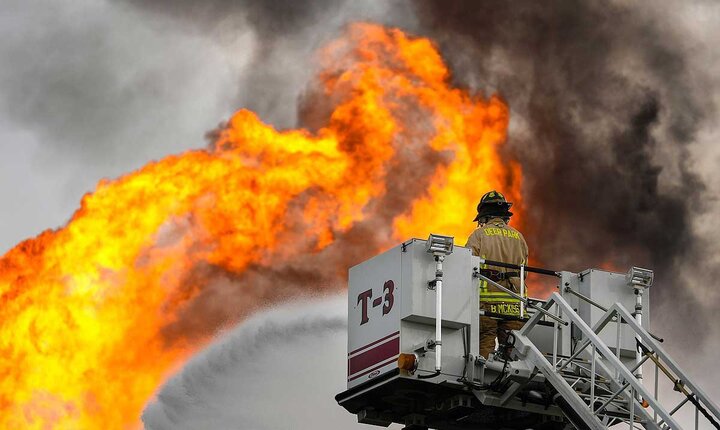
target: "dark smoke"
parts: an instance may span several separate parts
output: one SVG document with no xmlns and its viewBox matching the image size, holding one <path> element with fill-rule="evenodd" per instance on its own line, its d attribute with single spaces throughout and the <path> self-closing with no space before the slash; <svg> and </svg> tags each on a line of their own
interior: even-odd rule
<svg viewBox="0 0 720 430">
<path fill-rule="evenodd" d="M 703 334 L 715 305 L 697 303 L 689 282 L 681 277 L 688 266 L 704 271 L 704 261 L 685 259 L 697 240 L 692 231 L 692 218 L 701 211 L 706 189 L 688 161 L 689 147 L 696 142 L 696 133 L 713 112 L 687 64 L 687 53 L 669 24 L 638 8 L 593 1 L 510 2 L 488 1 L 418 2 L 421 27 L 437 41 L 453 66 L 456 81 L 472 88 L 497 91 L 508 99 L 516 119 L 510 131 L 508 152 L 523 165 L 525 205 L 529 216 L 525 227 L 533 256 L 553 268 L 576 270 L 605 264 L 623 271 L 633 264 L 655 269 L 658 287 L 653 290 L 656 311 L 673 302 L 672 313 L 679 312 Z"/>
<path fill-rule="evenodd" d="M 255 34 L 256 45 L 251 53 L 251 66 L 245 72 L 246 85 L 241 85 L 240 92 L 236 95 L 237 107 L 244 107 L 261 114 L 264 119 L 279 127 L 293 127 L 295 120 L 294 105 L 298 90 L 309 77 L 311 69 L 304 66 L 306 59 L 312 56 L 313 52 L 326 36 L 311 30 L 307 23 L 327 21 L 341 7 L 342 2 L 320 0 L 308 3 L 289 0 L 275 1 L 242 1 L 220 0 L 201 1 L 185 0 L 128 0 L 133 4 L 154 12 L 175 17 L 184 25 L 220 38 L 229 37 L 249 29 Z"/>
<path fill-rule="evenodd" d="M 367 20 L 384 24 L 407 25 L 413 18 L 404 2 L 387 3 L 381 0 L 371 0 L 360 2 L 349 0 L 322 0 L 304 1 L 282 0 L 208 0 L 200 2 L 191 0 L 114 0 L 120 3 L 129 3 L 139 8 L 163 16 L 173 16 L 182 25 L 220 39 L 233 38 L 239 33 L 250 31 L 254 34 L 256 45 L 249 53 L 252 58 L 250 66 L 245 70 L 236 100 L 236 106 L 249 109 L 259 114 L 261 118 L 279 128 L 292 128 L 298 125 L 297 105 L 306 84 L 314 76 L 316 51 L 328 41 L 338 36 L 348 22 Z"/>
<path fill-rule="evenodd" d="M 309 23 L 319 21 L 327 14 L 334 13 L 343 6 L 344 1 L 324 0 L 317 0 L 310 2 L 301 2 L 290 0 L 263 1 L 259 0 L 209 0 L 201 2 L 190 0 L 127 0 L 132 4 L 163 14 L 171 14 L 187 24 L 204 27 L 216 27 L 222 24 L 224 19 L 232 18 L 234 22 L 233 27 L 248 25 L 252 26 L 265 44 L 271 44 L 275 41 L 301 32 Z"/>
</svg>

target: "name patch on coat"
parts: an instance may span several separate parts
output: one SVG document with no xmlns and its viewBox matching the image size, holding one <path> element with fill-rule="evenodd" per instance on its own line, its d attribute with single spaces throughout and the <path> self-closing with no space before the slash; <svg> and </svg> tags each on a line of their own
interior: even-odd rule
<svg viewBox="0 0 720 430">
<path fill-rule="evenodd" d="M 518 316 L 520 313 L 520 307 L 519 303 L 499 303 L 495 304 L 490 304 L 489 307 L 490 312 L 498 314 L 507 315 Z"/>
<path fill-rule="evenodd" d="M 520 240 L 520 236 L 518 232 L 512 230 L 492 227 L 488 227 L 483 229 L 486 236 L 499 236 L 508 237 L 513 239 Z"/>
</svg>

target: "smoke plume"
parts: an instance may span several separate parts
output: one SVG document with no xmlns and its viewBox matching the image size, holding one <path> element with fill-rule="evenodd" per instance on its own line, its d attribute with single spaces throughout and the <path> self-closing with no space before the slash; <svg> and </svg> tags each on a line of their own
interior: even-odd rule
<svg viewBox="0 0 720 430">
<path fill-rule="evenodd" d="M 713 208 L 707 203 L 718 196 L 716 191 L 705 184 L 692 153 L 701 143 L 697 137 L 716 115 L 716 106 L 706 93 L 717 84 L 699 75 L 688 57 L 697 50 L 674 21 L 677 16 L 631 4 L 559 0 L 550 2 L 456 1 L 449 4 L 427 1 L 419 5 L 420 27 L 436 38 L 453 67 L 457 81 L 482 91 L 497 91 L 507 99 L 513 112 L 508 151 L 522 163 L 524 177 L 523 188 L 528 214 L 526 229 L 533 256 L 543 263 L 559 269 L 577 270 L 602 265 L 625 271 L 630 265 L 648 266 L 657 272 L 657 287 L 653 289 L 654 316 L 665 325 L 663 313 L 680 314 L 701 333 L 708 333 L 720 295 L 704 293 L 698 281 L 714 277 L 717 253 L 708 255 L 706 242 L 696 234 L 695 218 Z"/>
<path fill-rule="evenodd" d="M 298 123 L 297 102 L 316 70 L 316 50 L 339 34 L 345 25 L 351 22 L 366 20 L 383 24 L 410 25 L 414 19 L 404 2 L 389 3 L 377 0 L 358 2 L 347 0 L 322 0 L 307 2 L 287 0 L 239 0 L 211 0 L 200 2 L 189 0 L 174 1 L 168 0 L 116 0 L 122 3 L 127 2 L 141 9 L 163 17 L 172 16 L 183 26 L 208 35 L 214 39 L 225 40 L 240 32 L 251 31 L 255 45 L 247 53 L 252 60 L 239 79 L 239 88 L 236 95 L 236 106 L 241 106 L 258 113 L 265 120 L 280 128 L 296 127 Z"/>
</svg>

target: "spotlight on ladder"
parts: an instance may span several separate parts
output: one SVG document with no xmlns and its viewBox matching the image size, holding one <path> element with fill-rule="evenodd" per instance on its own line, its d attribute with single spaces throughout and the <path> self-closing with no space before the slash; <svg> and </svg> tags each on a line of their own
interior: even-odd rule
<svg viewBox="0 0 720 430">
<path fill-rule="evenodd" d="M 642 325 L 643 317 L 643 292 L 653 284 L 654 274 L 652 270 L 636 267 L 632 267 L 626 275 L 626 281 L 628 286 L 634 289 L 635 295 L 635 306 L 633 314 L 632 314 L 638 325 Z M 636 351 L 636 368 L 634 375 L 638 380 L 642 380 L 643 376 L 642 361 L 642 353 L 640 347 Z M 646 408 L 647 401 L 641 397 L 637 396 L 642 406 Z M 636 341 L 640 344 L 640 338 L 636 336 Z"/>
<path fill-rule="evenodd" d="M 626 275 L 626 280 L 628 285 L 632 288 L 648 288 L 652 285 L 654 277 L 654 272 L 651 270 L 638 267 L 632 267 Z"/>
<path fill-rule="evenodd" d="M 453 247 L 454 237 L 448 236 L 430 234 L 426 244 L 426 251 L 434 256 L 435 264 L 435 278 L 428 283 L 428 288 L 436 291 L 436 314 L 435 318 L 436 328 L 436 333 L 434 343 L 435 355 L 436 361 L 434 374 L 418 376 L 419 379 L 428 379 L 440 375 L 442 367 L 442 297 L 443 271 L 443 262 L 446 256 L 449 256 L 453 251 Z"/>
<path fill-rule="evenodd" d="M 437 235 L 435 234 L 430 234 L 427 241 L 426 248 L 426 252 L 430 253 L 434 255 L 450 255 L 453 251 L 454 242 L 454 238 L 450 236 Z"/>
</svg>

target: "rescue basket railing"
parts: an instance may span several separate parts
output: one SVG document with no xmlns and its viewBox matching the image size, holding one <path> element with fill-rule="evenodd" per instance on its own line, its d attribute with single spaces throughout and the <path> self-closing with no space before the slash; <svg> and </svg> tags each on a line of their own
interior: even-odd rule
<svg viewBox="0 0 720 430">
<path fill-rule="evenodd" d="M 516 335 L 516 354 L 534 364 L 572 407 L 571 412 L 589 428 L 596 428 L 599 421 L 606 427 L 623 422 L 634 428 L 636 423 L 648 429 L 682 429 L 675 415 L 686 403 L 695 406 L 695 430 L 699 429 L 700 416 L 704 417 L 712 426 L 718 429 L 719 409 L 702 390 L 684 373 L 647 330 L 619 303 L 613 304 L 591 328 L 559 293 L 554 293 L 542 307 L 545 312 L 536 313 Z M 546 312 L 570 322 L 583 336 L 569 357 L 558 357 L 557 326 L 551 356 L 541 353 L 529 339 L 529 334 L 539 323 Z M 620 327 L 628 327 L 642 353 L 642 360 L 625 363 L 620 358 L 620 348 L 623 332 Z M 659 384 L 659 372 L 666 376 L 674 389 L 685 396 L 680 403 L 666 406 L 660 401 Z M 638 370 L 645 366 L 655 365 L 655 376 L 653 393 L 646 387 Z M 603 330 L 612 322 L 616 323 L 615 347 L 608 346 L 601 337 Z M 577 408 L 582 402 L 582 410 Z"/>
<path fill-rule="evenodd" d="M 576 291 L 570 287 L 565 287 L 563 291 L 567 293 L 571 294 L 603 311 L 603 312 L 607 312 L 608 308 L 604 306 L 584 295 Z M 664 342 L 664 339 L 648 331 L 649 334 L 656 340 L 660 342 Z"/>
<path fill-rule="evenodd" d="M 522 296 L 503 286 L 494 281 L 488 277 L 483 275 L 477 271 L 475 267 L 473 274 L 473 276 L 486 281 L 497 288 L 513 297 L 513 298 L 517 299 L 526 306 L 546 316 L 547 317 L 552 319 L 563 325 L 569 324 L 561 318 L 551 313 L 546 311 L 543 307 L 537 306 L 534 301 Z"/>
<path fill-rule="evenodd" d="M 480 258 L 480 264 L 483 265 L 483 264 L 498 267 L 508 268 L 512 269 L 521 270 L 521 269 L 527 272 L 537 273 L 549 276 L 560 277 L 559 272 L 549 269 L 530 266 L 514 264 Z"/>
</svg>

